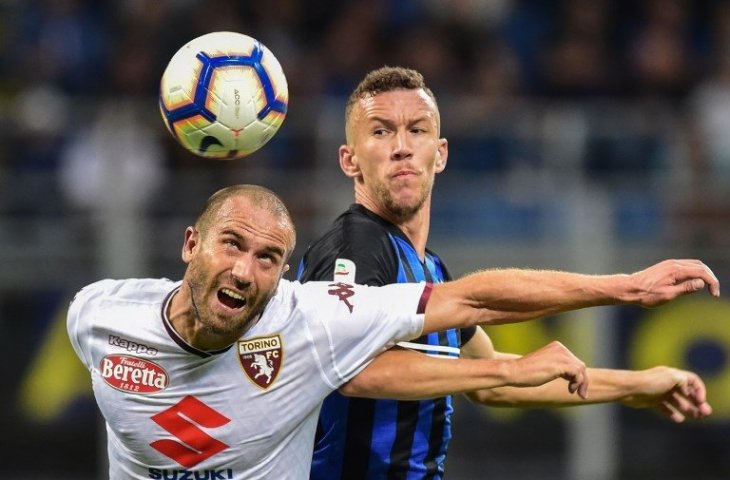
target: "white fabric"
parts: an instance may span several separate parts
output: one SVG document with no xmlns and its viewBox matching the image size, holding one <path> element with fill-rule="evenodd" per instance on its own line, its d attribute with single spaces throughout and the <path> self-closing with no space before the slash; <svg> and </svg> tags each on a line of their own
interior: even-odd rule
<svg viewBox="0 0 730 480">
<path fill-rule="evenodd" d="M 354 295 L 346 298 L 352 309 L 339 297 L 330 293 L 330 282 L 282 282 L 260 320 L 229 350 L 211 355 L 181 346 L 170 334 L 163 315 L 165 299 L 181 284 L 164 279 L 102 280 L 79 291 L 69 310 L 67 329 L 76 353 L 90 370 L 95 397 L 107 424 L 110 479 L 201 478 L 212 479 L 306 479 L 309 473 L 314 435 L 320 405 L 325 396 L 359 372 L 375 355 L 399 341 L 413 339 L 421 334 L 424 316 L 416 312 L 424 284 L 402 284 L 380 287 L 353 286 Z M 256 384 L 245 371 L 239 353 L 239 341 L 271 338 L 280 338 L 279 371 L 265 388 Z M 171 450 L 171 457 L 152 447 L 153 442 Z M 215 448 L 221 451 L 200 460 Z M 151 417 L 161 420 L 166 429 Z M 137 390 L 152 389 L 148 394 Z"/>
</svg>

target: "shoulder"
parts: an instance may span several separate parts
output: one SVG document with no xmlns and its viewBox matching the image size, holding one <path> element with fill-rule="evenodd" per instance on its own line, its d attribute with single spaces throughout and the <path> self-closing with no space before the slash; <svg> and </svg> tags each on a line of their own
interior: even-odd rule
<svg viewBox="0 0 730 480">
<path fill-rule="evenodd" d="M 312 244 L 309 251 L 323 253 L 329 252 L 348 253 L 359 251 L 361 246 L 370 246 L 388 241 L 388 230 L 373 214 L 369 215 L 365 209 L 354 206 L 337 218 L 330 229 Z"/>
<path fill-rule="evenodd" d="M 361 207 L 355 205 L 337 218 L 330 229 L 309 246 L 303 258 L 300 279 L 304 281 L 317 280 L 333 280 L 336 259 L 346 259 L 354 263 L 358 268 L 357 283 L 381 284 L 380 280 L 372 283 L 372 271 L 382 272 L 391 270 L 396 258 L 389 236 L 388 225 Z"/>
<path fill-rule="evenodd" d="M 180 283 L 163 278 L 161 279 L 125 279 L 121 280 L 109 279 L 101 280 L 88 285 L 81 289 L 76 295 L 73 300 L 73 304 L 79 304 L 112 299 L 123 302 L 142 303 L 149 303 L 158 302 Z"/>
</svg>

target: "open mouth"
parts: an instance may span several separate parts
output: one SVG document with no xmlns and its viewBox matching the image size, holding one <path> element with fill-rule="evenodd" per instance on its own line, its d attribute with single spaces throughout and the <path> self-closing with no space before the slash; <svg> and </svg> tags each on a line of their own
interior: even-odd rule
<svg viewBox="0 0 730 480">
<path fill-rule="evenodd" d="M 232 309 L 238 309 L 242 308 L 246 305 L 246 301 L 244 297 L 237 293 L 229 289 L 225 288 L 220 290 L 219 289 L 217 296 L 219 301 L 226 306 Z"/>
</svg>

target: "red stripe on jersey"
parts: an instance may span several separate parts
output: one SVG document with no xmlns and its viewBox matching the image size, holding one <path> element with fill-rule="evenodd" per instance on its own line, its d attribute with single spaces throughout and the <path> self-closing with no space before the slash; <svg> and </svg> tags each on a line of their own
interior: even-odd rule
<svg viewBox="0 0 730 480">
<path fill-rule="evenodd" d="M 420 298 L 417 309 L 417 314 L 421 314 L 425 313 L 425 309 L 430 297 L 433 288 L 433 284 L 429 282 L 426 282 L 424 290 Z"/>
</svg>

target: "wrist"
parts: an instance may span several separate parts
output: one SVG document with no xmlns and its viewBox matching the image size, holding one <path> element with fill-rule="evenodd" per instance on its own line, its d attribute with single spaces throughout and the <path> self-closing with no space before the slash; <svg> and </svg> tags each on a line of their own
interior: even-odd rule
<svg viewBox="0 0 730 480">
<path fill-rule="evenodd" d="M 635 284 L 631 275 L 627 274 L 616 274 L 611 276 L 613 283 L 612 292 L 614 292 L 612 296 L 614 303 L 621 304 L 634 304 L 638 301 L 639 295 L 639 291 Z"/>
</svg>

